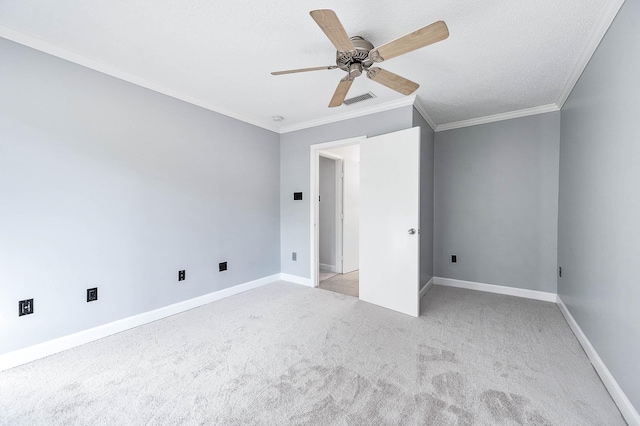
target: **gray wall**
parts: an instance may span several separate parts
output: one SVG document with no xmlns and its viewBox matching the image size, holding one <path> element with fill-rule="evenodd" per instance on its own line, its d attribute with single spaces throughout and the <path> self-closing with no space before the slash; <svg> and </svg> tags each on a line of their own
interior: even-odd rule
<svg viewBox="0 0 640 426">
<path fill-rule="evenodd" d="M 640 409 L 640 260 L 640 0 L 626 0 L 562 110 L 560 163 L 559 243 L 559 263 L 564 275 L 558 279 L 558 293 L 581 328 L 636 409 Z"/>
<path fill-rule="evenodd" d="M 420 180 L 420 286 L 421 288 L 434 276 L 433 271 L 433 238 L 434 216 L 434 145 L 435 133 L 424 119 L 414 107 L 413 114 L 413 127 L 419 126 L 421 129 L 421 139 Z"/>
<path fill-rule="evenodd" d="M 281 157 L 281 191 L 280 195 L 281 219 L 281 268 L 283 273 L 291 274 L 306 278 L 310 278 L 310 206 L 308 197 L 310 188 L 310 145 L 365 135 L 374 136 L 412 127 L 412 105 L 388 111 L 293 132 L 282 134 L 280 139 Z M 303 201 L 293 201 L 293 192 L 303 191 L 305 195 Z M 291 252 L 298 252 L 297 261 L 292 261 Z"/>
<path fill-rule="evenodd" d="M 0 353 L 24 347 L 280 272 L 279 245 L 279 135 L 269 132 L 82 67 L 0 38 L 0 319 Z M 18 301 L 34 297 L 35 314 L 18 318 Z M 99 301 L 86 304 L 86 288 L 99 287 Z M 229 261 L 229 271 L 218 273 L 217 262 Z M 186 269 L 186 281 L 177 283 L 177 270 Z"/>
<path fill-rule="evenodd" d="M 320 198 L 319 209 L 319 263 L 336 268 L 336 211 L 337 207 L 336 202 L 336 161 L 322 156 L 319 159 L 319 194 Z"/>
<path fill-rule="evenodd" d="M 434 276 L 556 293 L 558 185 L 560 112 L 556 112 L 435 133 L 435 193 Z M 451 253 L 459 256 L 456 265 L 450 262 Z"/>
</svg>

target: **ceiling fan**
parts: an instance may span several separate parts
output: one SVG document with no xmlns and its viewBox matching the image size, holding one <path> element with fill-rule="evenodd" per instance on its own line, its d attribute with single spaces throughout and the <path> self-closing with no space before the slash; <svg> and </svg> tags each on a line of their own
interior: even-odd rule
<svg viewBox="0 0 640 426">
<path fill-rule="evenodd" d="M 409 95 L 419 88 L 419 84 L 393 73 L 371 65 L 387 60 L 443 40 L 449 36 L 448 28 L 443 21 L 438 21 L 376 48 L 370 42 L 359 36 L 349 37 L 337 16 L 331 9 L 311 10 L 310 14 L 336 48 L 336 65 L 272 72 L 271 75 L 279 75 L 320 70 L 327 70 L 339 68 L 347 72 L 346 76 L 341 79 L 328 107 L 336 107 L 342 104 L 355 78 L 365 72 L 368 78 L 405 95 Z"/>
</svg>

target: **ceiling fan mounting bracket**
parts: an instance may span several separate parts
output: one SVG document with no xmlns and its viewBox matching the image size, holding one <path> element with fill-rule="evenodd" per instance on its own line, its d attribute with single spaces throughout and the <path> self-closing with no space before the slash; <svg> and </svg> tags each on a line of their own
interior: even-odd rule
<svg viewBox="0 0 640 426">
<path fill-rule="evenodd" d="M 381 57 L 377 49 L 372 49 L 369 53 L 369 59 L 374 62 L 383 62 L 384 60 L 385 59 Z"/>
<path fill-rule="evenodd" d="M 380 68 L 376 67 L 375 67 L 367 70 L 367 77 L 370 79 L 375 79 L 375 77 L 381 70 Z"/>
</svg>

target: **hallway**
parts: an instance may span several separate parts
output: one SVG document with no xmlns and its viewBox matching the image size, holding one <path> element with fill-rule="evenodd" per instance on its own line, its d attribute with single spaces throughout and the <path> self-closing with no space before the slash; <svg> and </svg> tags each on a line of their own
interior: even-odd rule
<svg viewBox="0 0 640 426">
<path fill-rule="evenodd" d="M 345 274 L 338 274 L 327 272 L 320 272 L 320 282 L 318 287 L 327 290 L 336 292 L 355 297 L 359 297 L 359 271 L 358 270 Z"/>
</svg>

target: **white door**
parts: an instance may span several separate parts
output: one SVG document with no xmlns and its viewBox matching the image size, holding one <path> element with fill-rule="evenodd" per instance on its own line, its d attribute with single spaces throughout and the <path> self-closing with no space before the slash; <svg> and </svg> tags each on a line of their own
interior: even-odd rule
<svg viewBox="0 0 640 426">
<path fill-rule="evenodd" d="M 360 166 L 358 162 L 346 158 L 343 162 L 343 248 L 343 273 L 345 274 L 359 269 L 359 227 L 360 205 Z"/>
<path fill-rule="evenodd" d="M 361 300 L 413 316 L 419 316 L 419 210 L 420 128 L 418 127 L 366 139 L 360 145 L 360 275 L 359 292 Z"/>
</svg>

